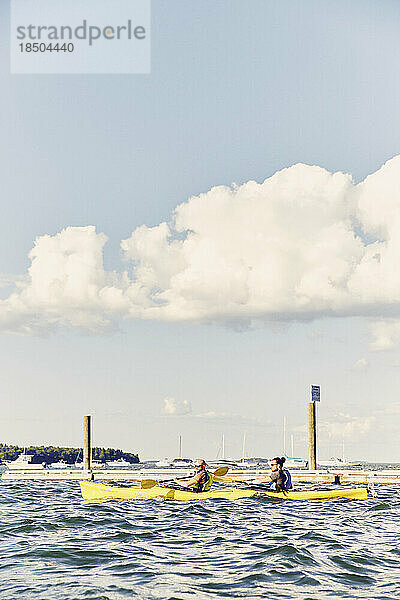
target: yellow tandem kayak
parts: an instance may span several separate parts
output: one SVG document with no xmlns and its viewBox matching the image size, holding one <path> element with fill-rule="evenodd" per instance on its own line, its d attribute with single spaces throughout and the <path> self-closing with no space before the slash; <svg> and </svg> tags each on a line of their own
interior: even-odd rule
<svg viewBox="0 0 400 600">
<path fill-rule="evenodd" d="M 367 499 L 367 488 L 348 488 L 328 490 L 311 490 L 279 492 L 232 488 L 216 489 L 199 493 L 156 486 L 149 489 L 142 489 L 138 486 L 126 487 L 118 487 L 100 483 L 81 481 L 80 485 L 83 498 L 88 501 L 99 501 L 112 499 L 123 500 L 142 500 L 156 498 L 161 498 L 180 501 L 199 500 L 218 498 L 234 500 L 253 497 L 258 498 L 269 497 L 279 499 L 304 500 L 329 500 L 337 498 L 358 499 Z"/>
</svg>

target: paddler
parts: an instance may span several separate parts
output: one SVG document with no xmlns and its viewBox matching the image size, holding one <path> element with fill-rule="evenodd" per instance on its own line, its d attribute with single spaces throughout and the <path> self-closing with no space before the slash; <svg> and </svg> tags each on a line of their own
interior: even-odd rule
<svg viewBox="0 0 400 600">
<path fill-rule="evenodd" d="M 262 480 L 258 480 L 264 490 L 268 485 L 268 489 L 273 490 L 278 492 L 287 491 L 292 488 L 291 477 L 290 472 L 286 469 L 283 468 L 285 457 L 274 457 L 271 462 L 271 467 L 272 471 L 269 477 L 269 481 Z"/>
<path fill-rule="evenodd" d="M 271 462 L 271 466 L 272 472 L 270 476 L 270 488 L 276 491 L 287 491 L 292 488 L 291 477 L 290 472 L 286 469 L 283 468 L 285 457 L 274 457 Z"/>
<path fill-rule="evenodd" d="M 188 481 L 183 484 L 187 488 L 191 488 L 191 491 L 198 492 L 202 492 L 207 491 L 211 488 L 213 481 L 213 475 L 207 471 L 207 465 L 204 459 L 198 459 L 196 462 L 196 474 Z"/>
</svg>

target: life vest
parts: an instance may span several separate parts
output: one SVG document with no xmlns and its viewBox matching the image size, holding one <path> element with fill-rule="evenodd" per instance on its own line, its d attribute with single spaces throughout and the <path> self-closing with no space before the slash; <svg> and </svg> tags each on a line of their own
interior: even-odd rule
<svg viewBox="0 0 400 600">
<path fill-rule="evenodd" d="M 200 482 L 194 485 L 190 488 L 196 492 L 201 492 L 208 491 L 211 487 L 213 482 L 213 478 L 212 474 L 205 470 L 202 478 Z"/>
<path fill-rule="evenodd" d="M 285 476 L 284 489 L 286 491 L 290 490 L 292 487 L 291 475 L 289 471 L 287 469 L 283 469 L 283 472 Z"/>
</svg>

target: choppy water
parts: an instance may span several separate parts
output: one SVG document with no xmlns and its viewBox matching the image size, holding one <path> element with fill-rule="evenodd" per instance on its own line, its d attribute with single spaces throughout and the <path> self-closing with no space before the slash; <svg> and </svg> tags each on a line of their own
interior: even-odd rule
<svg viewBox="0 0 400 600">
<path fill-rule="evenodd" d="M 67 600 L 124 600 L 128 598 L 154 599 L 279 598 L 301 599 L 354 598 L 390 599 L 400 597 L 400 489 L 396 486 L 377 486 L 378 497 L 367 501 L 304 502 L 246 499 L 234 503 L 227 500 L 210 500 L 202 502 L 178 503 L 158 500 L 86 504 L 82 502 L 78 482 L 1 482 L 0 490 L 0 598 L 6 600 L 20 599 Z"/>
</svg>

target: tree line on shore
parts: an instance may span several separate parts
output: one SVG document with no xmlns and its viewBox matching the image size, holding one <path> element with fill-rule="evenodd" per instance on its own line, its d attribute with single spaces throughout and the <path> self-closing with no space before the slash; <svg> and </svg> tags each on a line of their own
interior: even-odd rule
<svg viewBox="0 0 400 600">
<path fill-rule="evenodd" d="M 51 446 L 30 446 L 25 448 L 15 445 L 9 445 L 0 443 L 0 462 L 11 461 L 15 460 L 21 453 L 25 452 L 33 456 L 32 463 L 39 464 L 44 463 L 48 464 L 63 461 L 69 464 L 73 464 L 76 462 L 81 462 L 83 454 L 82 448 L 59 447 Z M 119 449 L 95 447 L 92 450 L 92 459 L 98 461 L 103 462 L 115 460 L 122 458 L 131 464 L 139 463 L 139 458 L 137 454 L 125 452 Z"/>
</svg>

